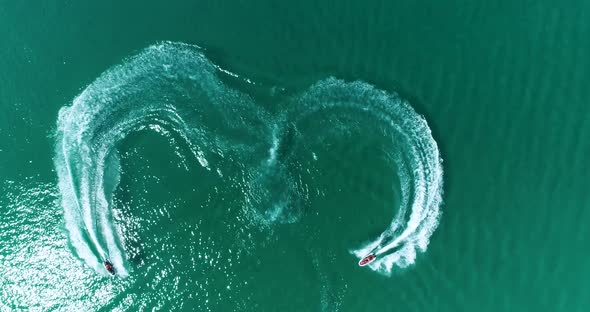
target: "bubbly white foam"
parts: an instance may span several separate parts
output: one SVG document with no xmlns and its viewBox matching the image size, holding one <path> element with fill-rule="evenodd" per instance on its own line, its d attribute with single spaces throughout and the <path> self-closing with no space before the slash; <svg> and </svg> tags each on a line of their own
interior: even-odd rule
<svg viewBox="0 0 590 312">
<path fill-rule="evenodd" d="M 397 168 L 397 172 L 401 185 L 401 194 L 400 207 L 393 207 L 397 212 L 390 225 L 381 235 L 358 249 L 350 251 L 361 259 L 372 252 L 378 256 L 376 260 L 370 264 L 371 268 L 385 274 L 390 274 L 395 266 L 406 267 L 414 263 L 417 251 L 425 252 L 430 237 L 438 225 L 443 188 L 443 170 L 438 148 L 425 119 L 414 111 L 412 107 L 395 94 L 390 94 L 376 89 L 370 85 L 362 82 L 349 83 L 331 78 L 315 84 L 304 94 L 294 99 L 292 115 L 294 119 L 303 119 L 311 115 L 324 114 L 328 111 L 349 115 L 360 114 L 369 115 L 385 132 L 390 134 L 392 140 L 399 149 L 390 153 Z"/>
<path fill-rule="evenodd" d="M 67 228 L 71 242 L 79 257 L 96 270 L 105 273 L 101 263 L 105 259 L 110 259 L 117 269 L 119 275 L 126 276 L 128 272 L 118 232 L 113 226 L 111 209 L 112 194 L 118 183 L 118 163 L 115 145 L 131 132 L 146 128 L 163 127 L 183 139 L 196 160 L 206 169 L 210 169 L 208 154 L 223 154 L 224 142 L 232 139 L 212 131 L 213 122 L 207 122 L 207 118 L 216 118 L 215 122 L 227 124 L 227 128 L 239 126 L 239 122 L 248 123 L 257 117 L 251 101 L 246 96 L 225 88 L 216 76 L 217 69 L 202 55 L 197 47 L 183 44 L 165 42 L 148 48 L 138 55 L 104 73 L 75 98 L 71 106 L 62 108 L 59 112 L 55 161 Z M 114 168 L 115 175 L 105 176 L 110 166 Z M 225 112 L 236 113 L 240 117 L 230 115 Z M 233 144 L 246 148 L 247 144 Z M 107 183 L 110 187 L 105 189 Z"/>
<path fill-rule="evenodd" d="M 83 261 L 104 275 L 101 260 L 109 258 L 122 276 L 129 274 L 120 236 L 112 221 L 112 197 L 119 180 L 119 161 L 115 146 L 131 132 L 143 129 L 153 129 L 168 137 L 174 146 L 175 138 L 180 138 L 200 165 L 221 175 L 223 162 L 232 152 L 246 172 L 238 181 L 244 186 L 244 212 L 266 225 L 278 222 L 295 223 L 302 215 L 300 202 L 305 193 L 300 192 L 281 159 L 281 134 L 285 133 L 284 125 L 318 113 L 335 110 L 353 117 L 359 113 L 371 116 L 401 148 L 388 154 L 395 164 L 401 185 L 401 204 L 389 226 L 380 236 L 352 253 L 361 258 L 372 251 L 379 256 L 370 268 L 389 274 L 394 266 L 404 267 L 414 263 L 417 251 L 425 251 L 430 238 L 438 223 L 442 193 L 442 166 L 438 149 L 425 120 L 395 94 L 388 94 L 362 82 L 349 83 L 332 78 L 321 81 L 305 92 L 290 99 L 292 109 L 274 118 L 246 95 L 226 87 L 217 77 L 218 73 L 235 74 L 222 70 L 205 58 L 198 47 L 184 44 L 165 42 L 150 47 L 103 74 L 76 97 L 71 105 L 59 110 L 55 161 L 67 228 L 72 246 Z"/>
</svg>

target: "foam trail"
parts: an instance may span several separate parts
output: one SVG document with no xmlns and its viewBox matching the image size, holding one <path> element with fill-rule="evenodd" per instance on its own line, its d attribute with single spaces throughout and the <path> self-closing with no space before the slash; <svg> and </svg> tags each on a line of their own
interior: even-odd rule
<svg viewBox="0 0 590 312">
<path fill-rule="evenodd" d="M 216 76 L 218 71 L 200 52 L 196 46 L 166 42 L 145 49 L 138 55 L 107 71 L 76 97 L 71 105 L 60 109 L 57 125 L 57 137 L 54 160 L 59 180 L 59 185 L 66 224 L 73 249 L 82 260 L 97 271 L 105 273 L 101 262 L 108 258 L 113 262 L 119 275 L 128 275 L 121 239 L 113 224 L 112 215 L 112 195 L 118 184 L 120 168 L 115 145 L 133 131 L 152 128 L 163 128 L 168 130 L 163 132 L 182 139 L 194 157 L 203 167 L 210 169 L 211 165 L 207 158 L 214 153 L 223 157 L 227 146 L 245 151 L 251 150 L 259 140 L 254 138 L 267 132 L 259 115 L 265 112 L 253 108 L 252 101 L 246 96 L 226 88 Z M 231 142 L 234 129 L 240 129 L 240 138 L 243 142 Z M 212 131 L 220 125 L 228 131 Z M 249 128 L 243 125 L 263 125 Z"/>
<path fill-rule="evenodd" d="M 276 126 L 273 128 L 272 137 L 272 145 L 270 149 L 269 150 L 269 157 L 267 161 L 268 165 L 272 165 L 276 162 L 278 147 L 279 149 L 280 140 L 278 136 L 278 129 Z"/>
<path fill-rule="evenodd" d="M 405 267 L 414 262 L 417 251 L 425 252 L 430 237 L 437 226 L 440 215 L 440 207 L 442 199 L 442 180 L 443 170 L 438 148 L 425 119 L 414 111 L 412 107 L 395 94 L 391 94 L 378 90 L 363 82 L 355 82 L 349 83 L 332 78 L 317 83 L 309 91 L 294 99 L 291 107 L 295 107 L 291 113 L 293 119 L 300 121 L 313 115 L 332 114 L 351 116 L 365 115 L 374 120 L 376 125 L 389 136 L 392 144 L 399 148 L 388 155 L 394 162 L 401 185 L 401 200 L 395 216 L 386 230 L 378 237 L 361 248 L 351 251 L 360 258 L 372 252 L 378 255 L 377 260 L 370 264 L 371 268 L 385 274 L 390 274 L 394 266 Z M 346 124 L 337 126 L 330 124 L 331 128 L 350 127 Z"/>
<path fill-rule="evenodd" d="M 303 216 L 302 206 L 308 191 L 291 173 L 286 163 L 295 144 L 305 144 L 330 133 L 341 135 L 340 131 L 355 125 L 362 127 L 355 119 L 359 116 L 369 117 L 398 149 L 388 152 L 386 156 L 394 163 L 401 186 L 401 200 L 395 216 L 383 233 L 365 246 L 352 252 L 361 258 L 372 251 L 379 257 L 370 267 L 384 273 L 390 273 L 394 266 L 404 267 L 414 262 L 417 251 L 425 251 L 431 235 L 438 223 L 442 193 L 442 166 L 437 145 L 425 120 L 396 95 L 380 91 L 363 82 L 349 83 L 332 78 L 318 82 L 307 91 L 290 99 L 288 110 L 273 118 L 246 95 L 226 87 L 216 76 L 221 73 L 236 75 L 221 69 L 206 59 L 198 47 L 184 44 L 165 42 L 147 48 L 137 55 L 108 70 L 87 87 L 70 105 L 61 109 L 58 117 L 54 163 L 58 175 L 62 204 L 71 245 L 78 256 L 93 269 L 106 274 L 101 262 L 108 257 L 122 277 L 129 274 L 123 247 L 124 243 L 113 223 L 112 209 L 113 193 L 119 183 L 120 167 L 116 145 L 133 131 L 152 129 L 164 135 L 178 151 L 177 141 L 183 142 L 189 152 L 202 167 L 219 172 L 225 158 L 244 170 L 240 178 L 244 199 L 244 211 L 248 219 L 267 226 L 277 223 L 294 223 Z M 324 114 L 345 115 L 350 122 L 323 129 L 302 141 L 296 125 L 308 117 Z"/>
</svg>

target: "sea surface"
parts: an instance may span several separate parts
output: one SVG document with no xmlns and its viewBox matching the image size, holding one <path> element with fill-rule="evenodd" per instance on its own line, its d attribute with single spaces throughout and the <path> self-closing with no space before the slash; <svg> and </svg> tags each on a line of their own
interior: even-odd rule
<svg viewBox="0 0 590 312">
<path fill-rule="evenodd" d="M 590 204 L 588 155 L 590 151 L 590 11 L 589 1 L 94 1 L 0 1 L 0 311 L 588 311 L 590 307 Z M 375 261 L 361 268 L 357 262 L 369 253 L 377 256 Z M 114 264 L 115 276 L 104 269 L 106 259 Z"/>
</svg>

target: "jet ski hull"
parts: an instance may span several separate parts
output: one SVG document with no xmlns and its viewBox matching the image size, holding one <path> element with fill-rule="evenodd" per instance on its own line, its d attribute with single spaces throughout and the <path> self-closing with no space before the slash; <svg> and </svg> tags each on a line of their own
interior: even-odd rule
<svg viewBox="0 0 590 312">
<path fill-rule="evenodd" d="M 105 268 L 111 275 L 115 275 L 116 273 L 116 272 L 112 263 L 108 260 L 107 259 L 104 263 Z"/>
<path fill-rule="evenodd" d="M 369 254 L 369 255 L 365 257 L 361 260 L 359 262 L 359 266 L 365 266 L 371 263 L 376 259 L 376 255 L 374 254 Z"/>
</svg>

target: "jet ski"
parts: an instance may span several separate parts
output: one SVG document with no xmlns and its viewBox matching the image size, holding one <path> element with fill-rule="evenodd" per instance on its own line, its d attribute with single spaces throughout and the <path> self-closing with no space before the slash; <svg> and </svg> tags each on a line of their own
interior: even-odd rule
<svg viewBox="0 0 590 312">
<path fill-rule="evenodd" d="M 368 255 L 361 260 L 359 262 L 359 266 L 365 266 L 369 264 L 375 260 L 376 259 L 376 255 L 372 253 Z"/>
<path fill-rule="evenodd" d="M 105 269 L 112 275 L 115 275 L 116 273 L 116 272 L 112 263 L 107 259 L 108 260 L 105 260 L 103 264 L 104 264 Z"/>
</svg>

